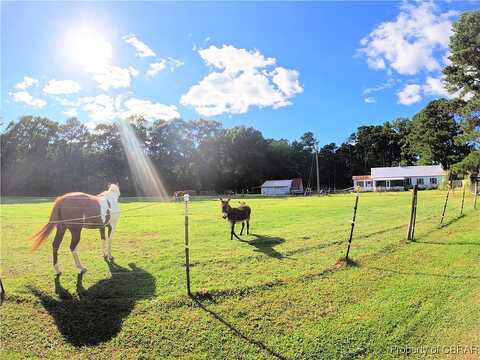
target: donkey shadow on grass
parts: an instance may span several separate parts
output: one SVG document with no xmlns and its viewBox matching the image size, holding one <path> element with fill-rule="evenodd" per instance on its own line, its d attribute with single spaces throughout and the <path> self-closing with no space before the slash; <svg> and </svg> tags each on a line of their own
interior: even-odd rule
<svg viewBox="0 0 480 360">
<path fill-rule="evenodd" d="M 129 264 L 130 269 L 122 267 L 112 261 L 108 264 L 112 277 L 99 281 L 86 290 L 83 286 L 83 274 L 78 274 L 76 287 L 78 297 L 71 294 L 60 284 L 60 276 L 55 276 L 55 292 L 58 296 L 58 300 L 37 289 L 30 287 L 30 291 L 38 298 L 44 307 L 54 319 L 58 329 L 65 339 L 74 346 L 94 346 L 111 339 L 120 332 L 123 322 L 133 310 L 135 304 L 138 300 L 151 297 L 155 292 L 155 279 L 151 274 L 133 264 Z"/>
<path fill-rule="evenodd" d="M 281 260 L 285 258 L 285 256 L 279 252 L 274 249 L 274 247 L 281 244 L 285 242 L 285 239 L 278 237 L 274 237 L 266 235 L 250 234 L 256 238 L 252 240 L 239 240 L 256 248 L 254 251 L 263 253 L 268 256 L 274 258 Z"/>
</svg>

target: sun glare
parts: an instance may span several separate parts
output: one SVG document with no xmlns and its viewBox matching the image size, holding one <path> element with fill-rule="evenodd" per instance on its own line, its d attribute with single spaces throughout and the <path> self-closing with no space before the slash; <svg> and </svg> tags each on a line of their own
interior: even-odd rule
<svg viewBox="0 0 480 360">
<path fill-rule="evenodd" d="M 112 45 L 107 41 L 96 31 L 90 28 L 85 27 L 83 28 L 76 29 L 68 33 L 67 39 L 69 54 L 73 62 L 83 67 L 88 71 L 95 71 L 100 70 L 106 66 L 107 66 L 112 56 Z"/>
</svg>

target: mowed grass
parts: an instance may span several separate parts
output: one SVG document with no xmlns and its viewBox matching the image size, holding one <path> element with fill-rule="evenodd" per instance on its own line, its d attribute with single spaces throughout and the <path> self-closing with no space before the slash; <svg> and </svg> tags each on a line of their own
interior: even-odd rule
<svg viewBox="0 0 480 360">
<path fill-rule="evenodd" d="M 114 264 L 109 265 L 103 261 L 98 230 L 85 230 L 79 246 L 79 256 L 89 272 L 79 278 L 69 248 L 69 235 L 64 239 L 60 254 L 61 277 L 55 279 L 51 262 L 51 237 L 35 254 L 30 254 L 27 238 L 47 220 L 51 205 L 48 201 L 24 203 L 18 200 L 2 204 L 1 246 L 2 276 L 8 298 L 1 308 L 1 334 L 3 358 L 174 358 L 215 359 L 309 358 L 313 359 L 396 358 L 403 347 L 441 350 L 432 357 L 479 358 L 480 331 L 480 210 L 473 210 L 473 196 L 466 196 L 464 216 L 460 217 L 461 191 L 451 194 L 443 228 L 439 224 L 445 193 L 438 191 L 419 192 L 415 243 L 404 242 L 412 193 L 361 194 L 351 254 L 357 265 L 347 267 L 341 260 L 345 254 L 354 200 L 353 194 L 304 198 L 247 199 L 252 208 L 251 235 L 242 235 L 242 241 L 230 240 L 228 224 L 222 219 L 218 200 L 191 201 L 190 206 L 191 279 L 194 298 L 187 297 L 185 289 L 183 203 L 123 202 L 120 222 L 113 243 Z M 466 354 L 451 354 L 450 346 L 466 346 Z M 421 358 L 425 355 L 412 353 L 411 358 Z"/>
</svg>

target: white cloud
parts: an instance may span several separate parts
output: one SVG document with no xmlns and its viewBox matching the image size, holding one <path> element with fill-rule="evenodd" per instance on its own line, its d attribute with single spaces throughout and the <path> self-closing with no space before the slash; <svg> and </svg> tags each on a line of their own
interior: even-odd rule
<svg viewBox="0 0 480 360">
<path fill-rule="evenodd" d="M 437 52 L 444 52 L 448 49 L 449 38 L 452 33 L 452 19 L 458 15 L 455 11 L 439 14 L 435 4 L 431 1 L 417 3 L 404 3 L 395 21 L 384 22 L 380 24 L 365 38 L 361 40 L 362 47 L 358 53 L 365 55 L 367 63 L 371 68 L 393 70 L 401 74 L 413 75 L 424 69 L 428 71 L 435 71 L 440 69 L 441 65 L 436 58 Z"/>
<path fill-rule="evenodd" d="M 140 72 L 135 68 L 131 66 L 129 66 L 128 69 L 129 73 L 130 71 L 131 76 L 135 77 L 139 75 Z"/>
<path fill-rule="evenodd" d="M 178 68 L 184 66 L 184 62 L 181 61 L 168 56 L 167 61 L 166 61 L 171 71 L 172 72 L 173 72 Z"/>
<path fill-rule="evenodd" d="M 363 95 L 367 95 L 387 89 L 393 87 L 393 86 L 397 81 L 394 79 L 393 78 L 389 78 L 385 83 L 380 84 L 373 87 L 367 88 L 363 91 Z"/>
<path fill-rule="evenodd" d="M 148 120 L 157 120 L 155 119 L 171 120 L 175 118 L 181 118 L 175 105 L 166 105 L 159 103 L 131 97 L 125 100 L 126 95 L 109 96 L 105 94 L 101 94 L 94 97 L 86 97 L 79 99 L 83 105 L 82 110 L 88 113 L 91 123 L 89 124 L 90 128 L 99 123 L 111 122 L 116 119 L 125 118 L 136 115 L 142 116 Z"/>
<path fill-rule="evenodd" d="M 80 85 L 76 82 L 72 80 L 57 80 L 53 79 L 53 80 L 48 81 L 47 85 L 44 86 L 43 91 L 44 93 L 52 95 L 73 94 L 80 91 Z"/>
<path fill-rule="evenodd" d="M 108 66 L 100 71 L 93 73 L 93 79 L 97 82 L 99 86 L 102 90 L 107 91 L 111 88 L 125 88 L 129 87 L 133 76 L 137 76 L 138 71 L 132 67 L 128 68 L 123 68 L 116 66 Z"/>
<path fill-rule="evenodd" d="M 69 109 L 62 111 L 63 114 L 69 118 L 73 117 L 77 117 L 78 115 L 77 109 L 73 108 L 71 109 Z"/>
<path fill-rule="evenodd" d="M 45 101 L 41 99 L 34 99 L 31 94 L 25 91 L 22 91 L 18 92 L 10 93 L 10 94 L 13 98 L 14 102 L 24 103 L 24 104 L 37 108 L 41 108 L 47 105 L 46 101 Z"/>
<path fill-rule="evenodd" d="M 286 96 L 290 97 L 296 94 L 303 92 L 303 89 L 298 80 L 299 72 L 295 70 L 291 70 L 281 67 L 277 67 L 274 71 L 272 80 L 278 87 Z"/>
<path fill-rule="evenodd" d="M 161 62 L 152 63 L 150 64 L 146 74 L 148 77 L 153 77 L 166 68 L 165 61 L 163 60 L 159 61 Z"/>
<path fill-rule="evenodd" d="M 422 87 L 425 94 L 435 96 L 443 97 L 449 99 L 453 97 L 452 94 L 451 96 L 445 86 L 444 81 L 442 78 L 436 78 L 429 76 L 428 76 L 425 83 Z"/>
<path fill-rule="evenodd" d="M 241 71 L 252 70 L 258 68 L 263 68 L 269 65 L 275 64 L 276 60 L 273 58 L 266 58 L 257 50 L 251 51 L 244 49 L 238 49 L 231 45 L 224 45 L 220 48 L 213 45 L 206 49 L 199 50 L 199 54 L 206 63 L 219 69 L 223 69 L 227 73 L 235 74 Z"/>
<path fill-rule="evenodd" d="M 125 36 L 123 36 L 123 38 L 127 43 L 131 45 L 137 50 L 136 55 L 138 57 L 149 57 L 154 56 L 156 55 L 154 51 L 147 45 L 143 42 L 138 39 L 134 34 L 129 34 Z"/>
<path fill-rule="evenodd" d="M 291 104 L 290 98 L 303 91 L 298 79 L 299 75 L 298 71 L 278 67 L 271 71 L 266 68 L 275 64 L 276 60 L 272 58 L 266 58 L 257 50 L 251 51 L 244 49 L 238 49 L 230 45 L 224 45 L 220 48 L 213 46 L 199 51 L 200 56 L 204 59 L 205 63 L 223 71 L 213 71 L 189 89 L 187 93 L 182 96 L 180 102 L 187 106 L 193 106 L 198 113 L 204 116 L 213 116 L 221 114 L 238 114 L 247 112 L 249 108 L 254 106 L 262 108 L 267 107 L 279 108 Z"/>
<path fill-rule="evenodd" d="M 364 98 L 364 102 L 367 103 L 376 103 L 376 98 L 371 94 L 390 88 L 394 86 L 398 80 L 391 78 L 390 78 L 385 82 L 369 88 L 364 89 L 363 93 L 362 94 Z"/>
<path fill-rule="evenodd" d="M 147 120 L 152 121 L 158 119 L 166 120 L 170 120 L 181 117 L 177 110 L 176 106 L 172 105 L 166 105 L 154 102 L 147 100 L 143 100 L 135 98 L 131 98 L 123 102 L 126 110 L 122 112 L 122 117 L 127 117 L 135 115 L 139 115 L 143 116 Z"/>
<path fill-rule="evenodd" d="M 397 93 L 398 97 L 398 102 L 403 105 L 410 105 L 419 102 L 422 98 L 420 94 L 421 90 L 421 86 L 417 84 L 410 84 L 405 86 L 402 90 Z"/>
<path fill-rule="evenodd" d="M 24 90 L 38 83 L 38 80 L 27 76 L 24 76 L 23 81 L 15 85 L 16 88 L 19 89 Z"/>
<path fill-rule="evenodd" d="M 109 96 L 105 94 L 101 94 L 94 97 L 84 97 L 79 100 L 84 104 L 82 110 L 88 113 L 90 119 L 95 123 L 110 122 L 118 117 L 118 110 L 115 106 L 115 101 L 114 97 Z"/>
</svg>

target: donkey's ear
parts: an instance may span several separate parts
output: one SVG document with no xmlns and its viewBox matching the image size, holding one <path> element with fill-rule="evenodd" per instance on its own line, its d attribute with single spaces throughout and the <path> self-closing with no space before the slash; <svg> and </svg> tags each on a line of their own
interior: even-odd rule
<svg viewBox="0 0 480 360">
<path fill-rule="evenodd" d="M 228 198 L 227 201 L 228 202 L 232 199 Z"/>
<path fill-rule="evenodd" d="M 219 199 L 220 201 L 224 201 L 223 200 L 220 196 Z"/>
</svg>

